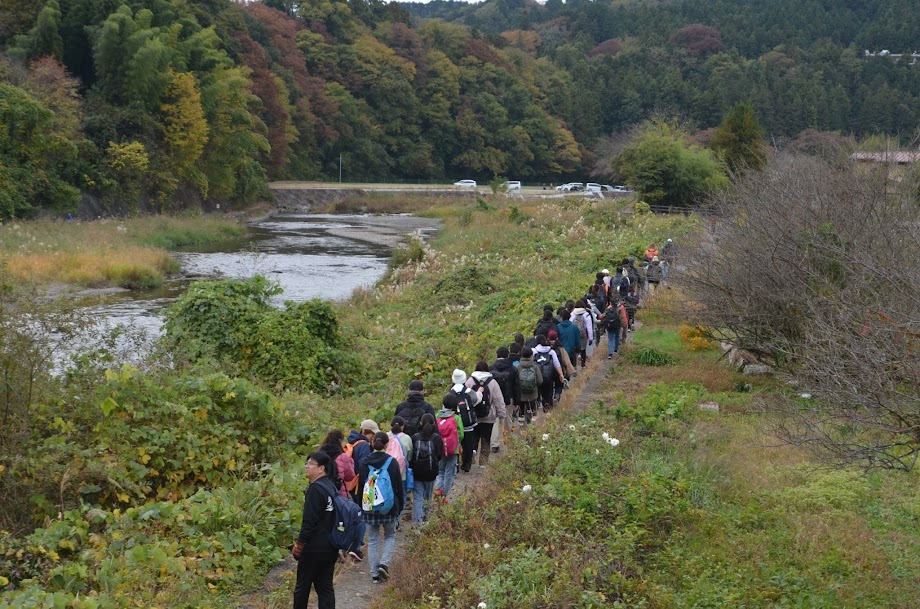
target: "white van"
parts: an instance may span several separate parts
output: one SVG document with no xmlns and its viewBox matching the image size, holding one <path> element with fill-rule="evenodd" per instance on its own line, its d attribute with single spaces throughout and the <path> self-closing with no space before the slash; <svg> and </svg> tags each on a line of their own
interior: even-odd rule
<svg viewBox="0 0 920 609">
<path fill-rule="evenodd" d="M 506 181 L 501 185 L 505 190 L 509 192 L 516 191 L 520 191 L 522 186 L 520 181 Z"/>
<path fill-rule="evenodd" d="M 597 183 L 587 183 L 585 186 L 585 191 L 588 192 L 601 192 L 602 190 L 601 185 Z"/>
</svg>

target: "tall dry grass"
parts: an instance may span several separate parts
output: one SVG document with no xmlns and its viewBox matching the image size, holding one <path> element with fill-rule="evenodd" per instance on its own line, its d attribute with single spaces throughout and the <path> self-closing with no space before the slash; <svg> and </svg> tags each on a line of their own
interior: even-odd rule
<svg viewBox="0 0 920 609">
<path fill-rule="evenodd" d="M 113 285 L 131 288 L 153 287 L 161 283 L 165 276 L 178 271 L 178 266 L 168 253 L 169 248 L 227 240 L 242 234 L 245 229 L 234 220 L 215 217 L 159 217 L 151 217 L 85 222 L 68 222 L 44 219 L 26 222 L 19 221 L 0 225 L 0 259 L 4 260 L 12 276 L 21 282 L 50 283 L 64 283 L 87 287 L 99 287 Z"/>
</svg>

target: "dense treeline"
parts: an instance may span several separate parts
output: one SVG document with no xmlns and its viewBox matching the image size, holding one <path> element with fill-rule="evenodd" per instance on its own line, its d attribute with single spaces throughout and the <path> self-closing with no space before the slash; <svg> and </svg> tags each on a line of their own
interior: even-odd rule
<svg viewBox="0 0 920 609">
<path fill-rule="evenodd" d="M 177 199 L 253 199 L 268 179 L 336 177 L 341 158 L 345 179 L 438 178 L 460 175 L 489 178 L 505 174 L 529 178 L 560 176 L 581 166 L 583 151 L 564 124 L 552 114 L 543 79 L 565 77 L 564 71 L 512 48 L 501 51 L 472 35 L 466 28 L 434 22 L 413 26 L 411 17 L 395 4 L 311 0 L 292 8 L 276 2 L 284 11 L 259 2 L 239 4 L 226 0 L 143 0 L 47 0 L 35 15 L 14 2 L 1 29 L 9 54 L 0 64 L 0 166 L 0 215 L 8 217 L 39 208 L 67 209 L 83 190 L 109 201 L 142 200 L 162 209 Z"/>
<path fill-rule="evenodd" d="M 570 75 L 570 95 L 552 109 L 565 119 L 579 142 L 590 144 L 592 139 L 637 123 L 656 111 L 684 115 L 702 129 L 714 126 L 738 101 L 751 101 L 769 136 L 794 136 L 807 128 L 863 135 L 882 133 L 912 136 L 920 116 L 920 81 L 908 59 L 898 62 L 886 57 L 864 57 L 865 50 L 912 53 L 915 49 L 920 3 L 902 0 L 891 2 L 855 2 L 851 0 L 772 0 L 765 2 L 726 0 L 683 1 L 671 3 L 549 0 L 543 6 L 528 0 L 496 0 L 476 5 L 438 0 L 425 4 L 406 4 L 411 13 L 465 24 L 495 43 L 524 49 L 536 58 L 548 58 Z"/>
<path fill-rule="evenodd" d="M 916 2 L 858 3 L 847 0 L 810 0 L 804 3 L 713 0 L 668 3 L 620 2 L 493 0 L 476 5 L 436 1 L 428 5 L 336 0 L 239 2 L 221 0 L 45 0 L 43 4 L 0 0 L 0 127 L 0 217 L 26 215 L 38 209 L 72 210 L 82 195 L 123 211 L 127 205 L 159 209 L 199 200 L 253 200 L 271 179 L 338 178 L 340 165 L 346 180 L 492 178 L 503 175 L 531 181 L 552 181 L 593 171 L 606 178 L 611 172 L 597 141 L 659 115 L 679 116 L 692 131 L 713 128 L 739 102 L 749 102 L 767 137 L 777 142 L 807 130 L 912 136 L 920 118 L 920 82 L 909 60 L 865 56 L 863 49 L 909 51 L 917 19 Z"/>
</svg>

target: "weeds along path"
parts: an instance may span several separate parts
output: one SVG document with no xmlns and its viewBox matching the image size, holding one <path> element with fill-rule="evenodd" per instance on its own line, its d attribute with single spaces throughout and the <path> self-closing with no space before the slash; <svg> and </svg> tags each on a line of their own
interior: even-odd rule
<svg viewBox="0 0 920 609">
<path fill-rule="evenodd" d="M 548 419 L 559 416 L 568 417 L 582 410 L 589 404 L 603 397 L 601 393 L 610 370 L 618 361 L 616 357 L 612 360 L 606 359 L 606 340 L 602 339 L 592 357 L 571 381 L 560 402 L 550 414 L 539 416 L 529 429 L 531 433 L 541 429 Z M 385 585 L 375 584 L 371 581 L 368 562 L 338 564 L 334 578 L 336 597 L 336 606 L 340 609 L 367 609 L 375 596 L 385 590 Z M 262 589 L 243 597 L 239 606 L 243 609 L 277 609 L 290 606 L 297 563 L 289 556 L 274 567 L 265 578 Z M 455 500 L 488 475 L 489 469 L 474 465 L 470 473 L 458 472 L 451 495 Z M 409 509 L 404 512 L 397 538 L 396 563 L 405 552 L 410 551 L 416 533 L 410 519 L 406 520 Z M 490 456 L 490 462 L 502 458 L 506 449 Z M 315 608 L 317 601 L 315 594 L 311 594 L 309 608 Z M 641 323 L 637 322 L 636 327 L 641 327 Z M 519 428 L 512 433 L 520 433 Z"/>
</svg>

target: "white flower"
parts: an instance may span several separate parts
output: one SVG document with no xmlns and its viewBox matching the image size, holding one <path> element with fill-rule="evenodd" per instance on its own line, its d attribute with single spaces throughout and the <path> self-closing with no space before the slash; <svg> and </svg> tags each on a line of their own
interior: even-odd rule
<svg viewBox="0 0 920 609">
<path fill-rule="evenodd" d="M 801 396 L 800 397 L 804 399 L 809 399 L 813 396 L 809 393 L 803 393 L 799 395 Z"/>
<path fill-rule="evenodd" d="M 601 454 L 600 453 L 599 449 L 595 449 L 595 453 L 597 454 Z"/>
<path fill-rule="evenodd" d="M 608 439 L 608 443 L 613 447 L 619 446 L 620 442 L 618 439 L 612 437 Z"/>
<path fill-rule="evenodd" d="M 609 436 L 608 432 L 604 432 L 602 435 L 602 437 L 605 441 L 609 440 Z"/>
<path fill-rule="evenodd" d="M 573 425 L 569 425 L 569 429 L 573 431 L 575 431 L 576 427 Z"/>
<path fill-rule="evenodd" d="M 483 548 L 487 550 L 488 549 L 490 548 L 490 544 L 488 543 L 484 543 L 483 546 Z"/>
<path fill-rule="evenodd" d="M 481 602 L 477 605 L 477 609 L 487 609 L 487 605 L 485 602 Z"/>
<path fill-rule="evenodd" d="M 548 433 L 544 433 L 542 436 L 542 440 L 545 441 L 549 440 L 550 435 Z"/>
<path fill-rule="evenodd" d="M 525 493 L 529 493 L 532 489 L 532 486 L 528 484 L 526 485 L 524 485 L 521 490 Z"/>
</svg>

